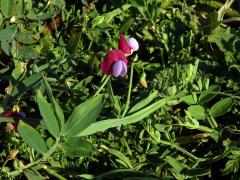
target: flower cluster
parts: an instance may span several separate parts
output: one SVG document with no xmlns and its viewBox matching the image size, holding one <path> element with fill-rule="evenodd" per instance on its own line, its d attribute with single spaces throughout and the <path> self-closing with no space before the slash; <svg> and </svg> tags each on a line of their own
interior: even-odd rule
<svg viewBox="0 0 240 180">
<path fill-rule="evenodd" d="M 121 33 L 118 43 L 118 50 L 114 50 L 108 51 L 104 59 L 101 64 L 101 68 L 103 72 L 104 73 L 108 75 L 112 75 L 115 77 L 121 76 L 124 77 L 127 73 L 127 65 L 128 63 L 127 56 L 131 55 L 133 52 L 138 50 L 139 49 L 139 45 L 136 39 L 134 38 L 130 38 L 127 42 L 125 38 Z"/>
</svg>

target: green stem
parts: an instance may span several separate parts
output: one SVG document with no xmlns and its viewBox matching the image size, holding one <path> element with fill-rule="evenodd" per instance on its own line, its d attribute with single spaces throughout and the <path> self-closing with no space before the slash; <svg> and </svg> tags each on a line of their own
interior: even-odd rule
<svg viewBox="0 0 240 180">
<path fill-rule="evenodd" d="M 200 94 L 204 92 L 208 93 L 209 94 L 214 94 L 219 95 L 228 96 L 235 99 L 240 99 L 240 96 L 236 96 L 240 93 L 234 94 L 230 94 L 222 92 L 218 92 L 212 91 L 213 92 L 204 91 L 200 91 L 202 92 L 198 92 L 195 94 Z"/>
<path fill-rule="evenodd" d="M 197 160 L 199 160 L 202 159 L 195 156 L 181 147 L 176 144 L 171 145 L 176 149 L 180 151 L 191 158 Z"/>
<path fill-rule="evenodd" d="M 163 53 L 163 49 L 161 47 L 160 50 L 162 52 L 160 52 L 162 64 L 163 68 L 165 68 L 165 63 Z"/>
<path fill-rule="evenodd" d="M 106 79 L 105 79 L 100 87 L 97 91 L 93 96 L 94 97 L 98 95 L 102 90 L 105 86 L 109 80 L 110 78 L 110 76 L 107 76 Z M 105 76 L 106 76 L 106 75 L 105 74 Z"/>
<path fill-rule="evenodd" d="M 215 119 L 209 115 L 207 115 L 207 118 L 206 118 L 212 129 L 213 128 L 214 129 L 218 127 L 218 125 Z"/>
<path fill-rule="evenodd" d="M 56 142 L 49 150 L 43 157 L 43 161 L 44 161 L 52 155 L 56 150 L 59 144 L 60 139 L 57 139 Z"/>
<path fill-rule="evenodd" d="M 151 137 L 157 141 L 158 142 L 162 144 L 170 146 L 174 148 L 183 153 L 189 157 L 195 160 L 200 160 L 202 159 L 195 156 L 189 152 L 182 148 L 176 144 L 172 142 L 170 142 L 163 140 L 159 139 L 161 140 L 155 138 L 155 136 L 153 135 L 145 128 Z"/>
<path fill-rule="evenodd" d="M 47 167 L 49 166 L 44 165 L 42 168 L 49 174 L 55 177 L 60 180 L 68 180 L 66 178 L 62 176 L 52 169 L 50 168 Z"/>
<path fill-rule="evenodd" d="M 107 77 L 107 75 L 104 75 L 101 79 L 100 83 L 104 82 L 104 81 Z"/>
<path fill-rule="evenodd" d="M 158 141 L 162 144 L 170 146 L 176 149 L 186 155 L 195 160 L 199 160 L 200 158 L 197 157 L 192 154 L 179 146 L 178 145 L 167 141 L 162 140 Z"/>
<path fill-rule="evenodd" d="M 126 114 L 128 110 L 130 102 L 131 95 L 132 89 L 132 85 L 133 75 L 134 63 L 131 64 L 130 76 L 129 85 L 128 94 L 126 102 L 124 112 L 123 110 L 122 118 L 125 117 Z"/>
</svg>

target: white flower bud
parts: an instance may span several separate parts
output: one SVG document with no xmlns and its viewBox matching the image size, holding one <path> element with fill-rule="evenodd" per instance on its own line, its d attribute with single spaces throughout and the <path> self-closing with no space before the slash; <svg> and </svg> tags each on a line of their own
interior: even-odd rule
<svg viewBox="0 0 240 180">
<path fill-rule="evenodd" d="M 16 17 L 14 15 L 10 20 L 11 23 L 15 23 L 16 21 Z"/>
</svg>

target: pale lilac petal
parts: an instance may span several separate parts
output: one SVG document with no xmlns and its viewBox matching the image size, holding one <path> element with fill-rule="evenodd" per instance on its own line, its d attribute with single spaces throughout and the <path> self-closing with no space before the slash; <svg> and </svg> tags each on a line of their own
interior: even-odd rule
<svg viewBox="0 0 240 180">
<path fill-rule="evenodd" d="M 126 63 L 125 63 L 122 61 L 121 60 L 122 64 L 122 70 L 120 74 L 123 78 L 127 73 L 127 67 Z"/>
<path fill-rule="evenodd" d="M 134 38 L 130 38 L 127 43 L 128 43 L 128 45 L 134 50 L 132 51 L 137 51 L 139 49 L 139 45 L 136 39 Z"/>
<path fill-rule="evenodd" d="M 118 77 L 121 73 L 122 71 L 123 65 L 122 61 L 118 60 L 120 61 L 116 61 L 113 65 L 113 67 L 112 71 L 113 69 L 112 73 L 114 77 Z"/>
<path fill-rule="evenodd" d="M 120 60 L 126 63 L 127 65 L 128 61 L 124 54 L 121 50 L 112 50 L 108 52 L 107 51 L 106 57 L 105 55 L 104 59 L 101 64 L 101 69 L 103 72 L 103 73 L 108 75 L 112 74 L 112 71 L 113 65 L 116 61 Z"/>
</svg>

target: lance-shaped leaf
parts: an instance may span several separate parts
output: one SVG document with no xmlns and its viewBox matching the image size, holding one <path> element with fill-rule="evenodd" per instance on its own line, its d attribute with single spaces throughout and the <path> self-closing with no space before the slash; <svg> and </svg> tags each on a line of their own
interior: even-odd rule
<svg viewBox="0 0 240 180">
<path fill-rule="evenodd" d="M 52 90 L 49 84 L 46 79 L 44 79 L 44 83 L 46 90 L 47 93 L 50 100 L 53 105 L 54 111 L 55 113 L 59 124 L 60 130 L 62 129 L 65 119 L 63 111 L 60 106 L 56 100 L 53 95 Z"/>
<path fill-rule="evenodd" d="M 103 96 L 98 96 L 84 102 L 74 109 L 73 113 L 71 114 L 63 128 L 63 135 L 67 136 L 71 136 L 73 137 L 80 133 L 96 120 L 96 119 L 100 112 L 103 104 Z"/>
<path fill-rule="evenodd" d="M 37 96 L 37 101 L 40 111 L 41 114 L 43 118 L 45 124 L 49 132 L 56 138 L 60 137 L 59 136 L 59 127 L 58 122 L 51 107 L 43 96 L 40 91 L 38 91 Z"/>
<path fill-rule="evenodd" d="M 158 95 L 158 91 L 155 91 L 152 93 L 146 98 L 142 100 L 133 106 L 128 113 L 129 114 L 130 114 L 139 110 L 143 108 L 153 101 L 156 97 Z"/>
<path fill-rule="evenodd" d="M 18 131 L 20 135 L 26 143 L 36 151 L 42 154 L 45 154 L 48 150 L 47 146 L 44 140 L 38 132 L 31 126 L 24 122 L 25 121 L 20 120 L 18 127 Z"/>
<path fill-rule="evenodd" d="M 97 132 L 106 130 L 110 128 L 117 127 L 122 125 L 126 125 L 130 124 L 135 123 L 142 120 L 147 117 L 152 113 L 159 109 L 165 105 L 169 102 L 177 99 L 183 96 L 185 92 L 181 92 L 177 95 L 172 97 L 167 97 L 160 100 L 152 104 L 141 110 L 137 111 L 137 112 L 123 118 L 109 119 L 99 121 L 92 124 L 88 127 L 82 132 L 76 135 L 79 136 L 84 136 L 93 134 Z"/>
</svg>

